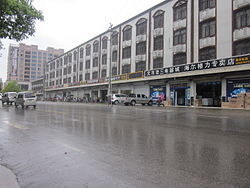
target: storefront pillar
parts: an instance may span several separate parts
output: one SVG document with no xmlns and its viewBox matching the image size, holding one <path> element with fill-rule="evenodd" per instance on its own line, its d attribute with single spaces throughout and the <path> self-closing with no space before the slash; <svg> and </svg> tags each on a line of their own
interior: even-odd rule
<svg viewBox="0 0 250 188">
<path fill-rule="evenodd" d="M 171 99 L 171 95 L 170 84 L 168 81 L 166 84 L 166 100 L 170 100 Z"/>
<path fill-rule="evenodd" d="M 194 103 L 194 102 L 196 98 L 197 93 L 196 90 L 196 82 L 195 81 L 191 81 L 190 84 L 190 94 L 191 104 L 193 107 Z"/>
<path fill-rule="evenodd" d="M 226 97 L 227 99 L 226 95 L 227 97 L 227 81 L 224 77 L 221 81 L 221 102 L 226 102 Z"/>
</svg>

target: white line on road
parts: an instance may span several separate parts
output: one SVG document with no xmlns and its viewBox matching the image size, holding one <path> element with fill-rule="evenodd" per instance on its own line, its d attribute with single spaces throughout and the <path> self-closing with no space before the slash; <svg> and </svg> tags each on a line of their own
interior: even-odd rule
<svg viewBox="0 0 250 188">
<path fill-rule="evenodd" d="M 8 121 L 3 121 L 3 123 L 7 124 L 9 126 L 19 129 L 24 130 L 28 130 L 29 128 L 23 125 L 18 124 L 10 122 L 7 120 Z"/>
<path fill-rule="evenodd" d="M 57 140 L 54 140 L 56 143 L 62 146 L 72 150 L 80 153 L 85 153 L 83 151 L 75 147 L 62 142 Z"/>
</svg>

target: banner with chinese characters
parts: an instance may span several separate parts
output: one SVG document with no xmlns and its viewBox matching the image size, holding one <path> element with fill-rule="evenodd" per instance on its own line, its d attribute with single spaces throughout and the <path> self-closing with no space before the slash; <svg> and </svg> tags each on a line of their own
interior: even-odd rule
<svg viewBox="0 0 250 188">
<path fill-rule="evenodd" d="M 145 71 L 145 75 L 146 77 L 153 76 L 157 76 L 161 75 L 177 73 L 194 71 L 199 70 L 206 70 L 216 68 L 228 67 L 233 66 L 245 64 L 250 64 L 250 55 L 245 55 L 247 56 L 235 57 L 222 59 L 205 61 L 197 63 L 181 65 L 172 67 L 163 68 Z"/>
</svg>

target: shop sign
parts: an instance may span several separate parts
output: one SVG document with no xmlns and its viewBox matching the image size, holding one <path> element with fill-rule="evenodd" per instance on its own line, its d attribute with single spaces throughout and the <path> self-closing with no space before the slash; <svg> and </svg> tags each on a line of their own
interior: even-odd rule
<svg viewBox="0 0 250 188">
<path fill-rule="evenodd" d="M 124 74 L 120 75 L 112 76 L 111 81 L 113 81 L 126 80 L 127 78 L 127 74 Z M 109 77 L 107 77 L 106 79 L 107 83 L 109 81 Z"/>
<path fill-rule="evenodd" d="M 237 97 L 237 95 L 243 93 L 250 92 L 250 78 L 245 79 L 233 80 L 228 80 L 227 83 L 227 97 Z"/>
<path fill-rule="evenodd" d="M 80 85 L 84 85 L 88 83 L 85 81 L 80 81 Z"/>
<path fill-rule="evenodd" d="M 140 72 L 129 73 L 128 75 L 128 79 L 144 78 L 142 77 L 144 77 L 143 72 L 144 71 L 138 71 Z"/>
<path fill-rule="evenodd" d="M 228 67 L 233 66 L 245 64 L 249 64 L 250 62 L 250 55 L 245 55 L 247 56 L 235 57 L 222 59 L 205 61 L 197 63 L 181 65 L 179 66 L 170 67 L 145 71 L 145 76 L 147 77 L 152 76 L 156 76 L 168 74 L 172 74 L 177 73 L 194 71 L 199 70 L 206 70 L 216 68 Z"/>
<path fill-rule="evenodd" d="M 87 84 L 91 84 L 98 83 L 100 81 L 98 79 L 94 79 L 92 80 L 87 80 Z"/>
<path fill-rule="evenodd" d="M 165 100 L 166 98 L 166 86 L 150 86 L 150 96 L 152 100 L 157 100 L 162 94 L 164 97 Z"/>
</svg>

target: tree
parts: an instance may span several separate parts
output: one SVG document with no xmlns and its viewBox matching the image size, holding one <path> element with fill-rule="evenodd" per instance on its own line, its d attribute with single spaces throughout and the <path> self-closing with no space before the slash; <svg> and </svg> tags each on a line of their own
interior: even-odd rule
<svg viewBox="0 0 250 188">
<path fill-rule="evenodd" d="M 32 6 L 32 0 L 0 0 L 0 39 L 13 39 L 17 41 L 20 41 L 27 38 L 35 33 L 35 20 L 39 20 L 43 21 L 43 17 L 42 12 L 36 9 Z"/>
<path fill-rule="evenodd" d="M 18 85 L 16 81 L 12 81 L 10 82 L 6 85 L 2 91 L 3 93 L 8 92 L 20 92 L 21 90 L 20 86 Z"/>
</svg>

